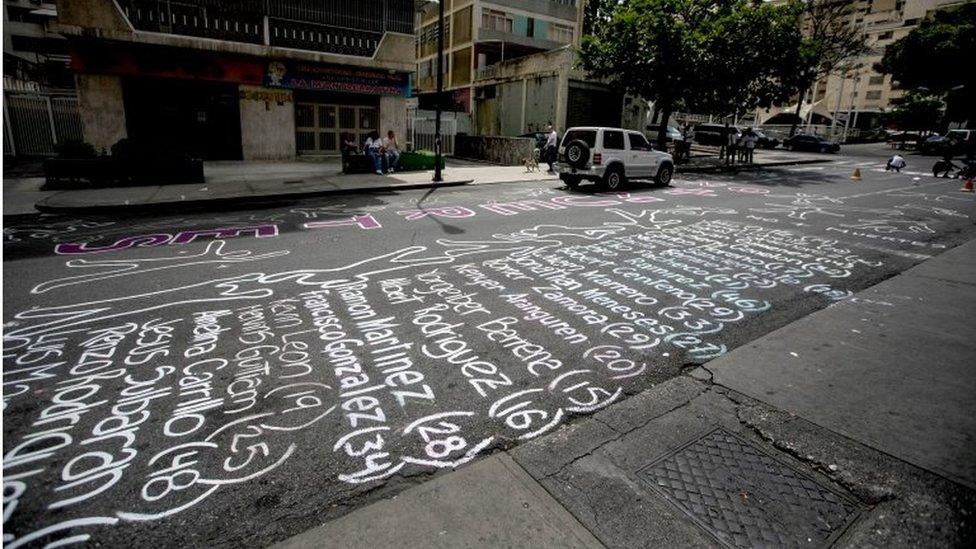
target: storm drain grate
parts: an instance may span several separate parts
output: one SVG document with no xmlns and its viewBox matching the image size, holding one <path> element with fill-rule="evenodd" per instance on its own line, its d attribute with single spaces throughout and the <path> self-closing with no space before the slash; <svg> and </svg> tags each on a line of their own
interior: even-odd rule
<svg viewBox="0 0 976 549">
<path fill-rule="evenodd" d="M 825 546 L 857 516 L 857 505 L 847 497 L 832 490 L 725 430 L 719 428 L 656 461 L 638 473 L 655 490 L 680 509 L 724 545 L 731 547 L 812 547 Z"/>
</svg>

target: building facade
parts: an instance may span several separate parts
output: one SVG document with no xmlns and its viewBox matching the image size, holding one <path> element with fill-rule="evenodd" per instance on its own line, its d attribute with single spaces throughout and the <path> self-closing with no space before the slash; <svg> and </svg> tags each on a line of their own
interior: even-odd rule
<svg viewBox="0 0 976 549">
<path fill-rule="evenodd" d="M 544 131 L 550 123 L 560 132 L 572 126 L 602 126 L 621 127 L 642 131 L 648 110 L 646 101 L 625 94 L 604 83 L 589 78 L 577 68 L 576 50 L 571 46 L 561 48 L 501 62 L 476 75 L 473 84 L 473 124 L 478 134 L 511 136 Z"/>
<path fill-rule="evenodd" d="M 445 17 L 444 26 L 444 88 L 450 96 L 451 109 L 457 112 L 472 114 L 475 106 L 475 83 L 492 76 L 502 62 L 579 43 L 582 24 L 582 0 L 444 0 Z M 419 16 L 415 45 L 417 58 L 415 86 L 419 97 L 421 109 L 433 108 L 437 71 L 438 5 L 428 3 Z"/>
<path fill-rule="evenodd" d="M 415 67 L 413 31 L 416 11 L 414 0 L 375 0 L 363 3 L 334 0 L 176 0 L 57 0 L 58 30 L 68 38 L 72 69 L 76 76 L 84 139 L 102 151 L 124 138 L 162 149 L 182 150 L 206 159 L 283 160 L 298 156 L 339 154 L 343 134 L 352 134 L 360 143 L 370 131 L 406 130 L 406 99 L 411 93 L 411 75 Z"/>
<path fill-rule="evenodd" d="M 36 90 L 45 88 L 71 90 L 74 86 L 73 77 L 69 68 L 68 40 L 56 32 L 56 6 L 53 0 L 4 0 L 3 40 L 5 89 L 20 90 Z"/>
<path fill-rule="evenodd" d="M 850 23 L 863 30 L 869 49 L 868 53 L 856 60 L 854 69 L 842 74 L 833 74 L 815 83 L 804 102 L 801 112 L 803 120 L 816 124 L 849 126 L 853 128 L 868 129 L 879 126 L 881 113 L 892 108 L 894 104 L 904 93 L 890 77 L 874 70 L 874 65 L 881 61 L 887 46 L 907 35 L 925 18 L 934 11 L 959 5 L 971 0 L 850 0 Z M 760 123 L 788 122 L 789 115 L 796 107 L 792 105 L 759 114 Z"/>
</svg>

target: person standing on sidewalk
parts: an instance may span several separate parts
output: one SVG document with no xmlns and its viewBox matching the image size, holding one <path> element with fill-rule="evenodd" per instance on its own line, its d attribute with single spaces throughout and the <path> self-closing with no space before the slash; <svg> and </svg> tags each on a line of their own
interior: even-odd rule
<svg viewBox="0 0 976 549">
<path fill-rule="evenodd" d="M 726 148 L 726 164 L 734 164 L 736 159 L 738 134 L 733 127 L 727 127 Z"/>
<path fill-rule="evenodd" d="M 547 141 L 546 141 L 544 157 L 548 165 L 548 169 L 549 173 L 553 173 L 555 169 L 553 165 L 556 159 L 557 153 L 558 134 L 555 128 L 551 124 L 547 128 Z"/>
<path fill-rule="evenodd" d="M 745 160 L 748 164 L 752 164 L 754 161 L 754 151 L 758 141 L 758 137 L 750 126 L 746 131 L 744 135 L 745 143 Z"/>
</svg>

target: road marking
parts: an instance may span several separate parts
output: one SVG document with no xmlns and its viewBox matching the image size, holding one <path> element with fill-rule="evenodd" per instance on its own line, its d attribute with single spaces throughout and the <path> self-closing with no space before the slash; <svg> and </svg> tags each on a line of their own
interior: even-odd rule
<svg viewBox="0 0 976 549">
<path fill-rule="evenodd" d="M 945 183 L 940 181 L 934 183 L 914 185 L 910 186 L 882 190 L 840 197 L 837 199 L 843 200 L 887 193 L 897 191 L 917 189 L 929 187 Z"/>
</svg>

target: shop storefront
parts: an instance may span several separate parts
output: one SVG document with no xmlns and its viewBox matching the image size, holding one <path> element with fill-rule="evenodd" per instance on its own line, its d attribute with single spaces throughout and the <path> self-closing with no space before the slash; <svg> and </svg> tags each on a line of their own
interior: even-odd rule
<svg viewBox="0 0 976 549">
<path fill-rule="evenodd" d="M 117 101 L 117 125 L 111 138 L 127 137 L 160 149 L 181 150 L 208 160 L 283 160 L 302 155 L 338 155 L 344 134 L 350 134 L 360 144 L 371 131 L 405 131 L 406 101 L 411 92 L 409 73 L 361 67 L 255 57 L 138 45 L 125 48 L 111 48 L 98 44 L 76 43 L 72 55 L 75 72 L 103 77 L 97 81 L 102 88 L 87 91 L 87 97 L 103 97 L 99 110 L 111 112 L 103 103 Z M 112 130 L 110 121 L 99 121 Z"/>
</svg>

